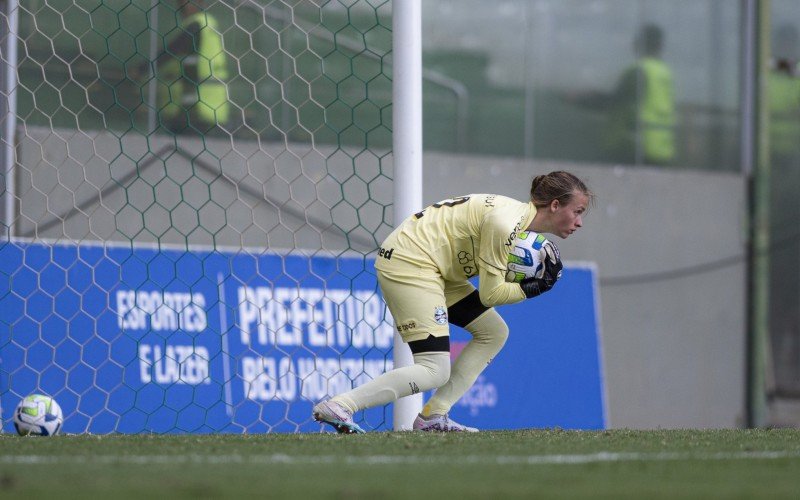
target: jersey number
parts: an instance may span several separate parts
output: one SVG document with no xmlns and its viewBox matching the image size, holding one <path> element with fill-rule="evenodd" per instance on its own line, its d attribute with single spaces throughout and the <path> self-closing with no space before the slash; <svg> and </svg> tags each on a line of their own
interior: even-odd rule
<svg viewBox="0 0 800 500">
<path fill-rule="evenodd" d="M 415 214 L 415 218 L 418 219 L 424 216 L 424 212 L 429 208 L 440 208 L 444 206 L 449 207 L 453 207 L 467 202 L 471 198 L 468 196 L 459 197 L 443 200 L 439 202 L 435 203 L 429 207 Z"/>
</svg>

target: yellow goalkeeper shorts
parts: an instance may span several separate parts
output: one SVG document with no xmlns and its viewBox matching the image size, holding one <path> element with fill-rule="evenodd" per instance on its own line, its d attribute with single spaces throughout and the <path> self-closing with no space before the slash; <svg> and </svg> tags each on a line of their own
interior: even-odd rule
<svg viewBox="0 0 800 500">
<path fill-rule="evenodd" d="M 379 256 L 376 260 L 377 277 L 385 301 L 394 319 L 396 329 L 405 343 L 426 339 L 430 334 L 436 337 L 449 336 L 448 313 L 447 308 L 475 291 L 475 287 L 468 281 L 459 282 L 445 281 L 434 265 L 422 266 L 397 259 L 386 259 Z"/>
</svg>

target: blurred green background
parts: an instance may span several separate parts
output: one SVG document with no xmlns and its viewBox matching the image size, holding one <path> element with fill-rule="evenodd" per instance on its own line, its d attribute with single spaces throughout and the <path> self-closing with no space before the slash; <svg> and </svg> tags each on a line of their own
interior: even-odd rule
<svg viewBox="0 0 800 500">
<path fill-rule="evenodd" d="M 609 113 L 585 108 L 564 97 L 574 93 L 607 92 L 614 88 L 621 73 L 636 60 L 632 42 L 641 25 L 655 22 L 664 32 L 664 59 L 674 74 L 676 116 L 676 154 L 673 167 L 737 171 L 739 167 L 741 3 L 727 0 L 521 0 L 496 2 L 490 10 L 477 0 L 423 2 L 424 86 L 424 144 L 430 150 L 477 154 L 631 164 L 638 162 L 634 155 L 607 151 L 601 138 Z M 211 2 L 207 8 L 218 18 L 233 75 L 228 88 L 235 109 L 230 131 L 239 137 L 337 144 L 369 142 L 370 147 L 391 147 L 391 2 L 316 2 L 294 0 Z M 26 124 L 86 129 L 109 128 L 122 135 L 128 131 L 148 133 L 148 113 L 153 107 L 147 74 L 136 74 L 171 37 L 179 24 L 174 3 L 143 0 L 22 0 L 20 22 L 21 40 L 19 112 Z M 773 0 L 774 19 L 797 23 L 796 3 Z"/>
</svg>

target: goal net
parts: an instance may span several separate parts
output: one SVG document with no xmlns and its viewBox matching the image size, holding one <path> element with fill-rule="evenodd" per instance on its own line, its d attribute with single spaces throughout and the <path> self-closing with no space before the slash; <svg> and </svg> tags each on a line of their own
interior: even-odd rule
<svg viewBox="0 0 800 500">
<path fill-rule="evenodd" d="M 35 392 L 53 396 L 64 410 L 66 433 L 319 431 L 310 416 L 312 404 L 391 369 L 393 328 L 376 286 L 372 254 L 391 226 L 391 1 L 234 0 L 21 0 L 8 3 L 2 15 L 3 101 L 2 236 L 0 246 L 0 388 L 4 429 L 11 429 L 12 411 L 20 399 Z M 391 428 L 390 412 L 379 408 L 357 415 L 357 422 L 369 429 Z"/>
</svg>

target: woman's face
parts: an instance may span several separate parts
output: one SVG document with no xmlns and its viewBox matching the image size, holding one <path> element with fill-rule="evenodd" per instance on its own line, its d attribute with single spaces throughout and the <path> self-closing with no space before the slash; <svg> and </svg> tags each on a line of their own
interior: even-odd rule
<svg viewBox="0 0 800 500">
<path fill-rule="evenodd" d="M 586 210 L 589 202 L 587 195 L 579 191 L 575 191 L 569 202 L 564 205 L 557 200 L 553 200 L 549 207 L 551 214 L 551 233 L 556 235 L 562 238 L 566 238 L 582 226 L 582 217 Z"/>
</svg>

